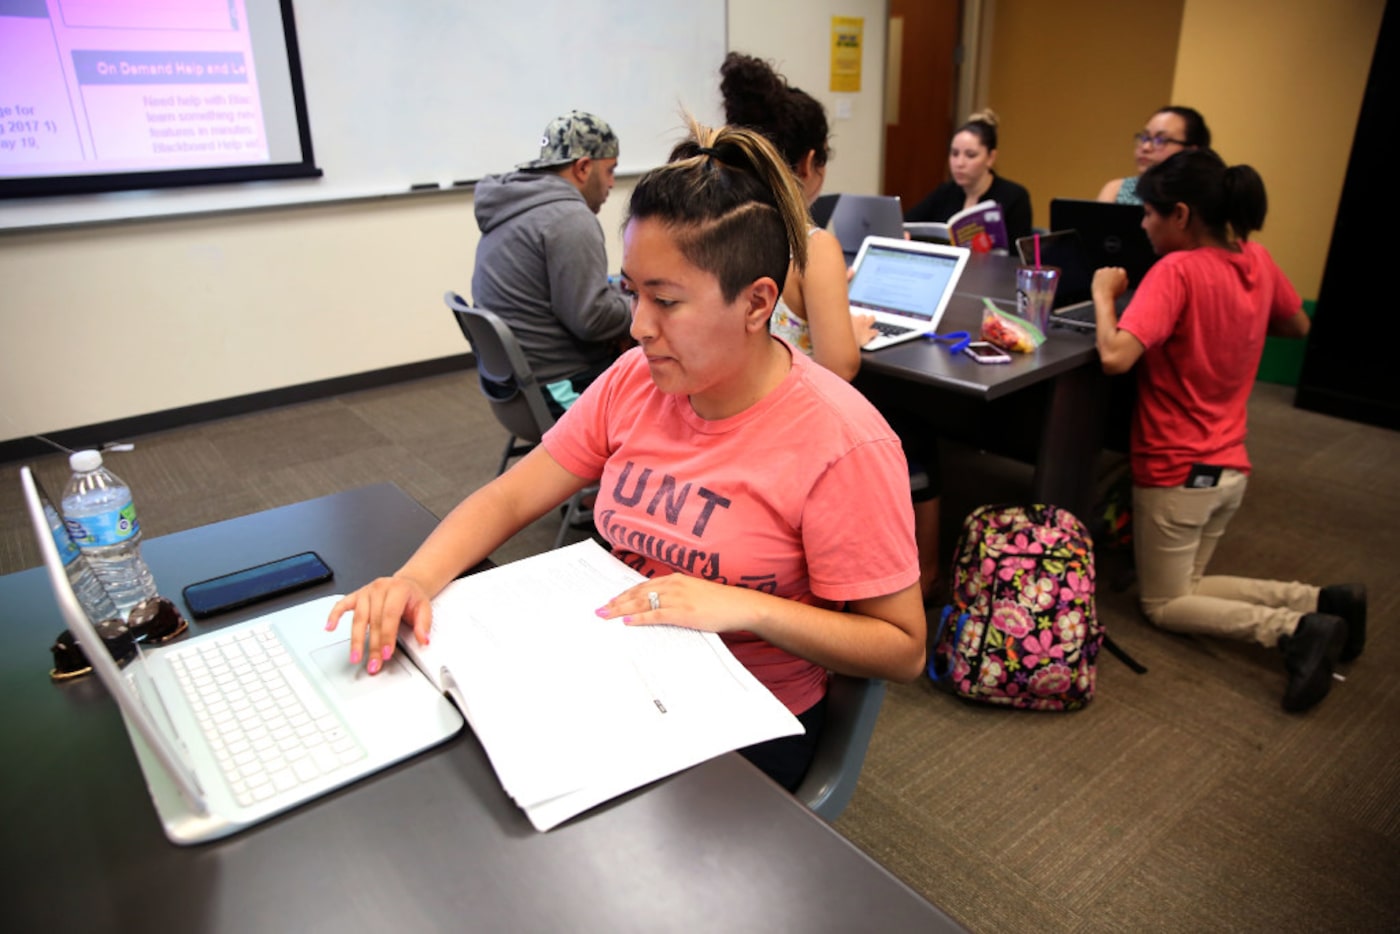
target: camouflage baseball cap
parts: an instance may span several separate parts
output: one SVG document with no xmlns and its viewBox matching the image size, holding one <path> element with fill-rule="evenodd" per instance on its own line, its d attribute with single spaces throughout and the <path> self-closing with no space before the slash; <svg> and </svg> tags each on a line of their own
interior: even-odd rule
<svg viewBox="0 0 1400 934">
<path fill-rule="evenodd" d="M 555 119 L 547 126 L 541 139 L 540 158 L 518 165 L 518 169 L 533 169 L 563 166 L 582 158 L 603 159 L 619 157 L 619 140 L 608 123 L 598 116 L 580 111 L 574 111 Z"/>
</svg>

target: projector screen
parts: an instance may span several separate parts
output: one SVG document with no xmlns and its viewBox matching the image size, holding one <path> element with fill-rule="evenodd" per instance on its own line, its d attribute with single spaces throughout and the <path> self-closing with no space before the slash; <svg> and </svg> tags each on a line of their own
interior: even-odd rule
<svg viewBox="0 0 1400 934">
<path fill-rule="evenodd" d="M 0 0 L 0 177 L 0 197 L 13 198 L 320 176 L 314 164 L 290 0 Z"/>
<path fill-rule="evenodd" d="M 373 0 L 219 0 L 216 30 L 110 30 L 108 38 L 81 47 L 111 49 L 123 35 L 164 35 L 168 45 L 188 50 L 201 35 L 205 52 L 237 52 L 250 62 L 270 161 L 229 163 L 210 168 L 169 168 L 120 177 L 126 190 L 74 190 L 99 178 L 90 167 L 61 177 L 69 187 L 45 197 L 10 197 L 0 204 L 0 237 L 5 231 L 384 197 L 424 197 L 423 191 L 467 191 L 474 180 L 537 157 L 542 129 L 554 116 L 579 108 L 606 118 L 622 141 L 618 174 L 636 174 L 663 163 L 683 130 L 682 109 L 710 124 L 720 118 L 719 69 L 727 48 L 726 0 L 534 0 L 528 5 L 457 0 Z M 247 158 L 254 124 L 232 97 L 247 98 L 249 83 L 83 85 L 69 53 L 54 52 L 58 21 L 89 4 L 105 10 L 134 0 L 0 0 L 0 106 L 13 106 L 14 87 L 32 98 L 40 65 L 15 68 L 13 50 L 30 48 L 14 30 L 24 27 L 48 44 L 47 68 L 70 76 L 71 85 L 57 84 L 63 114 L 88 97 L 125 100 L 117 114 L 134 123 L 149 150 L 155 141 L 237 140 L 241 148 L 214 149 Z M 51 178 L 0 157 L 0 196 Z M 34 113 L 12 114 L 21 136 L 46 141 L 45 134 L 21 125 L 58 119 L 22 101 Z M 126 78 L 174 78 L 175 62 L 166 57 L 172 74 L 160 75 L 127 53 Z M 140 0 L 145 6 L 182 11 L 211 8 L 206 0 Z M 69 117 L 70 136 L 87 139 L 87 118 Z M 184 171 L 209 184 L 168 184 Z M 246 30 L 247 49 L 231 47 L 244 40 L 231 24 Z M 306 115 L 316 142 L 313 167 Z M 162 158 L 194 156 L 178 147 Z M 152 135 L 173 128 L 196 133 Z M 210 33 L 228 44 L 215 50 Z M 295 43 L 289 31 L 295 6 Z"/>
</svg>

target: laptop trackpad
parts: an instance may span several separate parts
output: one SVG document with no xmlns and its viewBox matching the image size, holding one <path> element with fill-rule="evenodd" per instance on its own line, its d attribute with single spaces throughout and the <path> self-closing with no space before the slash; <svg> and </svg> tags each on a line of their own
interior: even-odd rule
<svg viewBox="0 0 1400 934">
<path fill-rule="evenodd" d="M 355 698 L 380 690 L 391 689 L 400 684 L 413 680 L 405 665 L 401 653 L 397 652 L 376 675 L 369 675 L 363 663 L 353 666 L 349 660 L 349 639 L 314 650 L 311 655 L 332 688 L 345 698 Z"/>
</svg>

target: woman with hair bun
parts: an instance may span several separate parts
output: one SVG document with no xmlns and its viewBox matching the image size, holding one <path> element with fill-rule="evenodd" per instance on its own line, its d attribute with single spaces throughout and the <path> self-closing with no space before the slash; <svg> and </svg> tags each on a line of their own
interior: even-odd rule
<svg viewBox="0 0 1400 934">
<path fill-rule="evenodd" d="M 949 150 L 950 180 L 942 184 L 906 213 L 905 220 L 911 222 L 945 222 L 954 214 L 987 200 L 994 201 L 1002 207 L 1007 233 L 1011 243 L 1032 233 L 1032 210 L 1029 194 L 1023 186 L 997 175 L 993 170 L 997 154 L 997 128 L 999 120 L 994 111 L 987 109 L 974 114 L 954 134 Z"/>
<path fill-rule="evenodd" d="M 924 671 L 926 624 L 920 601 L 906 463 L 896 435 L 857 390 L 769 333 L 769 319 L 790 265 L 801 271 L 807 262 L 807 211 L 792 172 L 763 136 L 752 129 L 691 127 L 692 136 L 673 150 L 671 162 L 643 175 L 632 192 L 623 235 L 622 286 L 631 299 L 633 347 L 592 383 L 531 452 L 456 507 L 400 570 L 340 600 L 327 624 L 352 611 L 351 661 L 377 674 L 392 655 L 401 620 L 411 624 L 420 643 L 430 634 L 433 595 L 515 533 L 592 484 L 598 486 L 594 523 L 617 557 L 649 579 L 609 600 L 596 614 L 619 625 L 672 625 L 718 633 L 735 657 L 805 725 L 807 731 L 740 751 L 784 787 L 795 789 L 807 770 L 823 723 L 828 671 L 911 682 Z"/>
<path fill-rule="evenodd" d="M 955 132 L 949 150 L 950 178 L 905 214 L 906 221 L 946 222 L 953 214 L 988 199 L 1001 205 L 1009 241 L 1032 234 L 1032 216 L 1029 194 L 1023 186 L 995 174 L 992 169 L 997 153 L 997 115 L 989 109 L 976 113 Z M 942 569 L 940 550 L 941 497 L 942 482 L 937 434 L 923 411 L 903 393 L 873 386 L 868 392 L 902 439 L 911 462 L 921 467 L 927 482 L 914 493 L 916 536 L 920 556 L 922 596 L 930 604 L 938 602 Z"/>
<path fill-rule="evenodd" d="M 1251 466 L 1245 448 L 1247 405 L 1267 335 L 1304 337 L 1311 326 L 1295 290 L 1264 248 L 1247 238 L 1263 224 L 1268 204 L 1262 178 L 1248 165 L 1228 167 L 1213 151 L 1203 149 L 1180 152 L 1144 171 L 1136 187 L 1144 205 L 1142 225 L 1160 258 L 1150 269 L 1119 319 L 1113 301 L 1128 287 L 1125 271 L 1110 267 L 1097 270 L 1093 282 L 1098 348 L 1104 370 L 1113 375 L 1137 366 L 1137 397 L 1130 446 L 1133 487 L 1134 545 L 1142 608 L 1151 623 L 1173 631 L 1250 641 L 1282 649 L 1287 681 L 1281 704 L 1289 712 L 1305 711 L 1323 699 L 1331 688 L 1334 662 L 1351 660 L 1361 653 L 1365 642 L 1366 590 L 1360 583 L 1326 586 L 1203 574 L 1231 518 L 1241 506 Z"/>
<path fill-rule="evenodd" d="M 808 261 L 805 270 L 791 266 L 771 323 L 772 331 L 844 379 L 853 380 L 860 367 L 860 345 L 874 337 L 873 316 L 850 314 L 845 257 L 838 242 L 831 234 L 809 223 L 807 227 Z M 764 60 L 731 51 L 721 67 L 721 90 L 728 124 L 749 127 L 765 135 L 793 172 L 808 208 L 822 191 L 829 154 L 829 126 L 822 105 L 807 93 L 792 86 Z"/>
<path fill-rule="evenodd" d="M 1111 180 L 1104 185 L 1096 200 L 1136 205 L 1143 203 L 1137 192 L 1137 186 L 1142 173 L 1152 166 L 1162 162 L 1179 152 L 1196 149 L 1208 149 L 1211 144 L 1211 133 L 1202 115 L 1193 108 L 1173 105 L 1162 107 L 1150 118 L 1145 127 L 1134 135 L 1135 155 L 1138 176 Z"/>
</svg>

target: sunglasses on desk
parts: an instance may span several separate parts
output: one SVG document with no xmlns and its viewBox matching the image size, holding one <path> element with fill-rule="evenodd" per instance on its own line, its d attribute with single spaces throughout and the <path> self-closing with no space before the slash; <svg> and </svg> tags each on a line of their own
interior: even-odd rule
<svg viewBox="0 0 1400 934">
<path fill-rule="evenodd" d="M 170 599 L 154 597 L 142 601 L 132 608 L 126 621 L 114 618 L 97 622 L 96 628 L 106 648 L 118 665 L 125 665 L 136 655 L 138 642 L 153 646 L 166 644 L 187 631 L 188 623 Z M 49 677 L 56 682 L 78 678 L 91 672 L 91 665 L 83 649 L 68 630 L 64 630 L 50 648 L 55 663 Z"/>
</svg>

